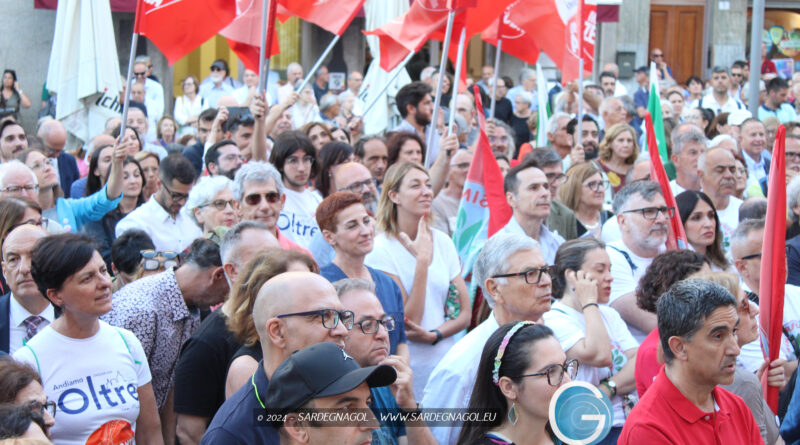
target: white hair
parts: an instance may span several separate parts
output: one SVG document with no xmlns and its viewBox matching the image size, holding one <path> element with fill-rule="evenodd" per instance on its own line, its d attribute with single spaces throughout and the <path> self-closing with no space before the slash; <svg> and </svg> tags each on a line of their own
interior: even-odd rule
<svg viewBox="0 0 800 445">
<path fill-rule="evenodd" d="M 800 175 L 796 175 L 791 181 L 787 187 L 787 201 L 788 213 L 790 218 L 793 222 L 797 222 L 800 218 L 793 210 L 796 205 L 800 204 Z"/>
<path fill-rule="evenodd" d="M 257 161 L 251 161 L 242 165 L 237 171 L 234 178 L 234 182 L 233 193 L 236 200 L 241 202 L 243 198 L 246 185 L 250 183 L 266 183 L 273 179 L 279 194 L 284 195 L 284 188 L 280 172 L 271 164 L 267 162 Z"/>
<path fill-rule="evenodd" d="M 5 177 L 10 173 L 17 170 L 23 170 L 28 172 L 31 176 L 34 184 L 38 185 L 38 180 L 34 172 L 27 166 L 23 163 L 15 159 L 6 162 L 0 163 L 0 186 L 5 187 Z"/>
<path fill-rule="evenodd" d="M 485 284 L 487 279 L 497 275 L 506 273 L 512 265 L 508 263 L 508 259 L 515 253 L 519 251 L 532 250 L 539 251 L 539 245 L 537 241 L 527 236 L 515 233 L 508 233 L 502 232 L 494 235 L 487 240 L 476 260 L 473 270 L 473 280 L 477 282 L 481 289 L 485 299 L 490 308 L 494 307 L 495 301 L 486 289 Z M 503 282 L 504 278 L 498 278 L 497 281 Z"/>
<path fill-rule="evenodd" d="M 547 123 L 547 134 L 555 134 L 558 130 L 559 125 L 558 123 L 559 119 L 565 118 L 569 121 L 570 117 L 567 113 L 561 112 L 556 112 L 550 118 Z"/>
<path fill-rule="evenodd" d="M 529 106 L 533 106 L 534 101 L 533 94 L 527 91 L 523 90 L 517 93 L 515 97 L 521 98 L 524 102 L 528 103 Z"/>
<path fill-rule="evenodd" d="M 194 213 L 195 209 L 209 204 L 217 194 L 226 189 L 233 191 L 234 183 L 228 177 L 218 175 L 216 176 L 209 176 L 203 177 L 192 187 L 188 197 L 186 203 L 182 209 L 183 213 L 202 228 L 202 225 L 198 222 Z"/>
</svg>

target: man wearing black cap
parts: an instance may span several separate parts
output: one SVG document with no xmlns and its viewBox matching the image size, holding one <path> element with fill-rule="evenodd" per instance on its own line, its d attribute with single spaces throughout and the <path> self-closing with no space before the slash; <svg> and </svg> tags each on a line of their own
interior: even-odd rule
<svg viewBox="0 0 800 445">
<path fill-rule="evenodd" d="M 377 420 L 369 415 L 365 421 L 356 421 L 351 424 L 334 428 L 320 428 L 320 424 L 304 420 L 296 413 L 301 409 L 350 412 L 369 409 L 370 388 L 390 386 L 398 376 L 390 365 L 380 365 L 361 368 L 344 350 L 328 342 L 314 345 L 294 353 L 277 368 L 267 389 L 264 405 L 270 407 L 270 413 L 286 416 L 279 431 L 281 445 L 369 444 L 372 440 L 372 431 L 378 428 Z"/>
<path fill-rule="evenodd" d="M 212 63 L 210 70 L 209 83 L 203 82 L 200 88 L 200 96 L 204 98 L 211 108 L 217 108 L 217 103 L 220 97 L 233 95 L 234 87 L 228 79 L 228 68 L 227 63 L 223 60 L 217 60 Z"/>
<path fill-rule="evenodd" d="M 272 278 L 260 288 L 253 307 L 253 320 L 259 337 L 263 358 L 255 372 L 240 389 L 227 399 L 217 412 L 200 444 L 240 444 L 244 445 L 257 444 L 279 445 L 278 430 L 266 424 L 255 424 L 254 410 L 264 407 L 271 409 L 276 407 L 266 402 L 267 387 L 282 363 L 295 351 L 322 342 L 336 344 L 341 353 L 348 331 L 353 328 L 354 314 L 344 309 L 332 285 L 320 275 L 308 272 L 287 272 Z M 322 363 L 327 367 L 331 367 L 331 363 Z M 229 380 L 233 369 L 228 372 Z"/>
</svg>

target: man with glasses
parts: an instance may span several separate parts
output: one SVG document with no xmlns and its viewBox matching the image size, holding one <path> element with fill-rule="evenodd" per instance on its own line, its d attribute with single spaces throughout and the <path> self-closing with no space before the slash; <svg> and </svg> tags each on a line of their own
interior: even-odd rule
<svg viewBox="0 0 800 445">
<path fill-rule="evenodd" d="M 543 314 L 551 309 L 551 263 L 545 260 L 538 243 L 529 237 L 513 233 L 497 233 L 487 241 L 477 259 L 473 271 L 473 281 L 480 286 L 482 294 L 492 311 L 486 320 L 471 331 L 453 346 L 434 369 L 430 376 L 424 391 L 422 406 L 433 408 L 464 408 L 468 406 L 475 382 L 482 351 L 491 334 L 504 324 L 526 320 L 541 323 Z M 440 444 L 451 445 L 456 443 L 460 431 L 460 427 L 436 427 L 431 430 Z"/>
<path fill-rule="evenodd" d="M 144 204 L 134 210 L 117 223 L 115 230 L 117 236 L 132 228 L 144 230 L 151 238 L 157 251 L 170 251 L 181 252 L 196 238 L 202 236 L 202 230 L 192 219 L 185 215 L 181 211 L 195 182 L 196 176 L 194 167 L 188 159 L 177 153 L 168 156 L 162 160 L 159 166 L 159 178 L 161 185 L 158 191 Z"/>
<path fill-rule="evenodd" d="M 239 148 L 233 140 L 226 139 L 216 143 L 210 147 L 206 153 L 205 158 L 206 168 L 211 176 L 225 176 L 232 180 L 236 173 L 243 163 L 244 159 Z"/>
<path fill-rule="evenodd" d="M 657 70 L 659 75 L 659 81 L 673 81 L 671 68 L 666 64 L 664 54 L 662 50 L 658 48 L 654 48 L 651 52 L 651 61 L 656 63 Z"/>
<path fill-rule="evenodd" d="M 281 218 L 281 214 L 286 198 L 284 182 L 279 171 L 271 163 L 256 161 L 251 161 L 241 167 L 237 172 L 234 178 L 235 185 L 234 190 L 234 197 L 240 204 L 240 211 L 241 221 L 253 220 L 263 223 L 275 236 L 282 249 L 292 250 L 311 255 L 307 249 L 295 242 L 283 233 L 278 227 L 278 223 Z"/>
<path fill-rule="evenodd" d="M 38 203 L 38 181 L 34 171 L 18 160 L 13 159 L 8 161 L 3 161 L 0 165 L 0 198 L 17 197 L 22 197 L 30 199 Z"/>
<path fill-rule="evenodd" d="M 55 319 L 55 309 L 41 293 L 31 277 L 31 252 L 36 242 L 49 235 L 43 228 L 29 224 L 25 224 L 10 231 L 2 244 L 2 270 L 7 286 L 8 292 L 0 297 L 0 351 L 12 354 Z"/>
<path fill-rule="evenodd" d="M 355 320 L 354 327 L 346 339 L 345 350 L 361 367 L 384 365 L 392 366 L 398 374 L 395 387 L 380 387 L 371 389 L 372 402 L 370 406 L 373 410 L 394 412 L 399 410 L 412 411 L 418 409 L 413 387 L 412 372 L 406 358 L 396 355 L 390 355 L 389 344 L 389 335 L 397 329 L 402 320 L 397 320 L 386 313 L 375 293 L 375 286 L 370 281 L 355 278 L 336 281 L 334 285 L 344 306 L 354 312 Z M 438 444 L 427 426 L 421 425 L 407 428 L 404 421 L 382 421 L 379 429 L 373 432 L 373 443 L 399 443 L 402 436 L 410 444 Z"/>
<path fill-rule="evenodd" d="M 571 119 L 568 114 L 561 112 L 555 112 L 548 121 L 546 130 L 548 141 L 563 160 L 563 168 L 568 169 L 571 164 L 577 164 L 584 161 L 584 157 L 582 151 L 579 155 L 577 151 L 573 152 L 573 137 L 567 131 L 567 125 Z M 540 129 L 536 131 L 542 131 L 546 129 Z M 575 159 L 572 158 L 574 153 Z"/>
<path fill-rule="evenodd" d="M 512 209 L 513 215 L 507 225 L 497 233 L 515 233 L 528 236 L 538 241 L 541 253 L 547 262 L 552 264 L 559 246 L 564 242 L 564 238 L 557 233 L 551 232 L 545 224 L 550 213 L 552 197 L 550 191 L 550 182 L 535 160 L 528 157 L 519 164 L 509 170 L 504 179 L 504 190 L 507 202 Z"/>
<path fill-rule="evenodd" d="M 145 98 L 144 103 L 148 110 L 149 124 L 150 131 L 147 135 L 147 140 L 154 140 L 156 137 L 156 126 L 158 121 L 164 114 L 165 104 L 164 93 L 162 85 L 156 81 L 148 78 L 149 73 L 148 62 L 140 59 L 135 61 L 133 69 L 133 75 L 135 84 L 142 85 L 145 91 Z M 145 138 L 144 133 L 140 137 Z"/>
<path fill-rule="evenodd" d="M 766 129 L 764 124 L 756 118 L 747 118 L 739 127 L 738 144 L 741 149 L 740 152 L 745 161 L 750 179 L 756 182 L 766 182 L 768 177 L 771 162 L 770 161 L 771 155 L 767 149 Z"/>
<path fill-rule="evenodd" d="M 281 174 L 285 201 L 277 224 L 278 230 L 298 244 L 306 248 L 311 245 L 313 236 L 320 231 L 314 217 L 317 207 L 322 200 L 319 194 L 312 191 L 308 186 L 310 179 L 316 175 L 316 151 L 310 139 L 301 130 L 293 130 L 282 133 L 275 142 L 270 155 L 270 161 Z"/>
<path fill-rule="evenodd" d="M 724 148 L 718 147 L 707 150 L 698 157 L 698 175 L 702 184 L 702 190 L 712 201 L 717 212 L 723 237 L 723 249 L 727 252 L 730 247 L 730 238 L 739 223 L 738 216 L 742 200 L 733 195 L 736 188 L 736 169 L 735 160 L 732 153 Z"/>
<path fill-rule="evenodd" d="M 665 249 L 669 228 L 669 218 L 675 217 L 675 208 L 667 207 L 658 183 L 650 181 L 636 181 L 627 185 L 618 191 L 614 199 L 613 208 L 621 233 L 621 239 L 607 243 L 606 247 L 611 263 L 611 273 L 614 278 L 609 299 L 610 306 L 619 312 L 634 337 L 640 343 L 656 325 L 655 315 L 640 308 L 636 305 L 635 291 L 639 281 L 654 258 Z"/>
<path fill-rule="evenodd" d="M 217 103 L 219 99 L 225 96 L 231 96 L 234 91 L 234 87 L 231 81 L 226 81 L 228 77 L 228 71 L 227 64 L 222 60 L 215 60 L 210 67 L 210 75 L 207 81 L 202 82 L 199 92 L 199 95 L 204 98 L 211 108 L 217 108 Z"/>
<path fill-rule="evenodd" d="M 347 335 L 354 325 L 354 314 L 343 306 L 332 284 L 318 274 L 307 272 L 287 272 L 272 278 L 260 288 L 253 307 L 253 319 L 259 338 L 263 356 L 257 370 L 248 383 L 227 399 L 217 412 L 200 444 L 269 444 L 278 445 L 280 441 L 277 430 L 268 425 L 253 426 L 254 410 L 261 408 L 268 409 L 272 407 L 264 404 L 267 387 L 278 366 L 296 351 L 321 342 L 330 342 L 344 349 Z"/>
<path fill-rule="evenodd" d="M 762 444 L 763 440 L 752 413 L 743 400 L 718 386 L 732 384 L 736 370 L 736 358 L 739 353 L 737 338 L 738 318 L 735 299 L 723 286 L 703 280 L 689 279 L 677 283 L 657 301 L 657 313 L 659 337 L 663 352 L 665 367 L 660 371 L 653 384 L 627 418 L 618 444 L 677 443 L 737 443 Z"/>
<path fill-rule="evenodd" d="M 48 399 L 43 389 L 41 378 L 37 371 L 30 365 L 6 358 L 0 359 L 0 388 L 4 388 L 0 396 L 0 404 L 11 404 L 19 406 L 28 406 L 36 414 L 40 415 L 44 421 L 44 433 L 49 437 L 51 427 L 55 424 L 56 408 L 56 402 Z"/>
<path fill-rule="evenodd" d="M 730 95 L 735 98 L 741 98 L 740 94 L 742 87 L 745 83 L 745 73 L 746 69 L 744 65 L 741 61 L 736 61 L 732 66 L 730 70 L 731 81 L 730 84 Z"/>
<path fill-rule="evenodd" d="M 450 159 L 447 180 L 447 184 L 437 196 L 433 200 L 432 210 L 434 217 L 433 227 L 440 230 L 450 236 L 452 236 L 454 230 L 460 202 L 472 158 L 472 154 L 466 150 L 458 150 Z"/>
<path fill-rule="evenodd" d="M 165 434 L 175 434 L 175 416 L 170 395 L 173 389 L 176 363 L 183 344 L 188 340 L 200 323 L 200 312 L 223 301 L 229 290 L 222 265 L 219 246 L 211 240 L 199 239 L 192 243 L 181 267 L 171 267 L 161 273 L 137 280 L 127 285 L 114 294 L 112 310 L 100 318 L 107 323 L 131 331 L 139 340 L 147 357 L 151 372 L 153 389 Z"/>
<path fill-rule="evenodd" d="M 44 145 L 43 153 L 49 158 L 57 160 L 57 162 L 54 166 L 59 177 L 61 188 L 66 198 L 70 198 L 71 183 L 80 178 L 75 158 L 64 150 L 67 139 L 67 133 L 65 128 L 61 122 L 53 119 L 42 122 L 36 134 L 42 141 Z"/>
</svg>

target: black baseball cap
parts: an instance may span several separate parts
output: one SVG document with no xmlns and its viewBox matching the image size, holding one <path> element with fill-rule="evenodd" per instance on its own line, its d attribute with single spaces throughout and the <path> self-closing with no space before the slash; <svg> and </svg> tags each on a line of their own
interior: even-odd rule
<svg viewBox="0 0 800 445">
<path fill-rule="evenodd" d="M 648 73 L 649 70 L 647 66 L 639 66 L 635 71 L 635 73 L 644 72 L 644 73 Z"/>
<path fill-rule="evenodd" d="M 379 365 L 362 368 L 341 348 L 330 342 L 316 344 L 295 352 L 278 366 L 269 382 L 265 397 L 265 404 L 269 409 L 285 413 L 293 412 L 313 399 L 341 394 L 351 391 L 366 381 L 370 388 L 391 385 L 397 378 L 396 370 L 388 365 Z"/>
<path fill-rule="evenodd" d="M 218 60 L 217 60 L 212 63 L 211 68 L 217 68 L 221 70 L 226 70 L 227 72 L 227 68 L 226 66 L 222 61 Z"/>
</svg>

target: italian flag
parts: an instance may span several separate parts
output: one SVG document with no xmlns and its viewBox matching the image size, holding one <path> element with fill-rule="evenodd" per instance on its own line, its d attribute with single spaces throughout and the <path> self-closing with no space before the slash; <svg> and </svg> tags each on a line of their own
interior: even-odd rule
<svg viewBox="0 0 800 445">
<path fill-rule="evenodd" d="M 547 123 L 549 119 L 549 104 L 547 87 L 547 83 L 542 71 L 540 63 L 536 63 L 537 87 L 537 103 L 538 107 L 537 134 L 537 139 L 536 143 L 537 147 L 544 147 L 548 145 L 548 142 L 546 133 Z"/>
</svg>

